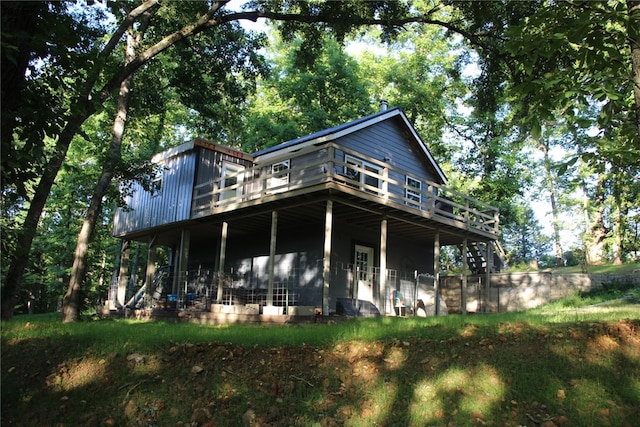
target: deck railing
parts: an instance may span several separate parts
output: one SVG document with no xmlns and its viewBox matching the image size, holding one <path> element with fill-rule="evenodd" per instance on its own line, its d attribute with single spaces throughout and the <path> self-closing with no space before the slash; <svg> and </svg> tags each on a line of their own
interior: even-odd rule
<svg viewBox="0 0 640 427">
<path fill-rule="evenodd" d="M 386 204 L 439 221 L 498 236 L 499 213 L 497 208 L 431 181 L 420 179 L 409 172 L 388 163 L 342 147 L 333 142 L 319 147 L 308 147 L 270 160 L 232 174 L 228 174 L 213 181 L 195 186 L 193 196 L 192 217 L 202 217 L 237 208 L 243 205 L 271 199 L 290 197 L 306 191 L 315 191 L 314 187 L 329 183 L 336 183 L 344 186 L 345 191 L 357 194 L 364 198 Z"/>
</svg>

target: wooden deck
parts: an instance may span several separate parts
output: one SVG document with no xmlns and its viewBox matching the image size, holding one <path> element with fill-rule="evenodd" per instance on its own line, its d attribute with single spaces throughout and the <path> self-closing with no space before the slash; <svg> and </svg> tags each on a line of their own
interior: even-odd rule
<svg viewBox="0 0 640 427">
<path fill-rule="evenodd" d="M 303 195 L 320 194 L 329 190 L 343 194 L 374 206 L 398 211 L 405 215 L 414 215 L 416 219 L 433 221 L 492 240 L 498 239 L 499 229 L 499 212 L 497 208 L 433 182 L 422 180 L 418 184 L 414 179 L 409 186 L 407 178 L 408 172 L 381 161 L 331 143 L 317 147 L 310 147 L 272 159 L 270 161 L 195 187 L 192 199 L 191 218 L 197 219 L 229 212 L 248 207 L 290 199 Z M 345 162 L 344 158 L 356 158 L 363 161 L 361 165 Z"/>
</svg>

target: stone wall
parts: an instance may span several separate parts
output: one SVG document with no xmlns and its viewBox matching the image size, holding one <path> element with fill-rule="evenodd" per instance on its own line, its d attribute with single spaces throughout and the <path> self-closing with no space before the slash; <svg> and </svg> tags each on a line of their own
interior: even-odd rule
<svg viewBox="0 0 640 427">
<path fill-rule="evenodd" d="M 472 275 L 467 277 L 467 312 L 492 312 L 515 311 L 533 308 L 563 297 L 571 295 L 579 291 L 586 291 L 593 288 L 601 287 L 603 283 L 630 283 L 640 286 L 640 274 L 628 274 L 624 275 L 608 274 L 554 274 L 550 272 L 531 272 L 527 273 L 495 273 L 490 275 L 490 284 L 488 310 L 485 310 L 485 275 Z M 460 276 L 443 276 L 440 281 L 440 288 L 450 313 L 461 313 L 462 285 L 462 280 Z"/>
</svg>

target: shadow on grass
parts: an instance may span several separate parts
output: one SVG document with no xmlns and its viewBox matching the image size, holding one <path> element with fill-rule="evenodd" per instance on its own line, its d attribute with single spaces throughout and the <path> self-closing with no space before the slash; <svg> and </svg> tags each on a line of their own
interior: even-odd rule
<svg viewBox="0 0 640 427">
<path fill-rule="evenodd" d="M 536 324 L 518 320 L 518 316 L 452 316 L 448 319 L 383 319 L 352 321 L 331 325 L 210 327 L 150 323 L 96 322 L 67 327 L 52 326 L 54 333 L 35 322 L 3 325 L 2 354 L 2 425 L 174 425 L 178 422 L 227 426 L 247 424 L 283 426 L 306 425 L 399 426 L 447 425 L 528 425 L 550 419 L 569 425 L 632 425 L 640 416 L 640 340 L 637 321 Z"/>
</svg>

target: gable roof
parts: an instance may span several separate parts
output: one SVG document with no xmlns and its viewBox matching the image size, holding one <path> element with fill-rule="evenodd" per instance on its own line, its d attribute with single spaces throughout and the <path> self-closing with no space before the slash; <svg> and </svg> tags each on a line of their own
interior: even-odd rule
<svg viewBox="0 0 640 427">
<path fill-rule="evenodd" d="M 253 153 L 254 159 L 258 162 L 263 161 L 275 156 L 301 149 L 308 146 L 320 144 L 335 140 L 349 134 L 389 119 L 396 118 L 400 119 L 404 126 L 433 167 L 439 177 L 443 183 L 447 184 L 447 179 L 444 173 L 425 144 L 409 121 L 401 107 L 397 107 L 383 111 L 337 126 L 330 128 L 273 146 Z"/>
</svg>

